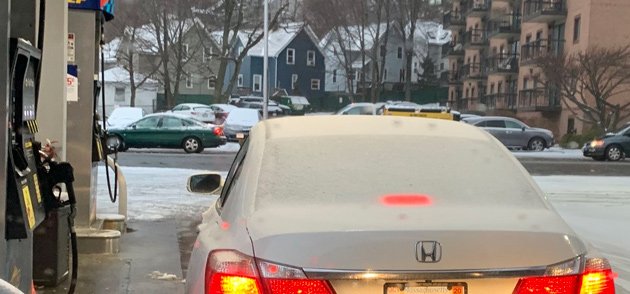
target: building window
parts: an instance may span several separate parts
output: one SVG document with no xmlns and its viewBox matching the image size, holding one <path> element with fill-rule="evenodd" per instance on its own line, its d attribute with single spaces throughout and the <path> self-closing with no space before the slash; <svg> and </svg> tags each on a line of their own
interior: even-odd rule
<svg viewBox="0 0 630 294">
<path fill-rule="evenodd" d="M 207 82 L 208 89 L 214 90 L 216 86 L 216 79 L 214 78 L 209 78 Z"/>
<path fill-rule="evenodd" d="M 237 86 L 239 87 L 243 87 L 244 82 L 243 77 L 243 75 L 241 74 L 239 74 L 237 80 Z"/>
<path fill-rule="evenodd" d="M 355 75 L 355 79 L 358 81 L 360 81 L 362 77 L 362 72 L 360 71 L 356 71 Z"/>
<path fill-rule="evenodd" d="M 320 90 L 320 80 L 318 79 L 311 79 L 311 90 Z"/>
<path fill-rule="evenodd" d="M 118 102 L 124 102 L 125 100 L 125 88 L 123 87 L 116 87 L 115 90 L 115 98 L 114 100 Z"/>
<path fill-rule="evenodd" d="M 399 74 L 400 75 L 399 80 L 401 82 L 405 82 L 405 71 L 404 69 L 400 69 Z"/>
<path fill-rule="evenodd" d="M 523 80 L 523 89 L 528 89 L 529 87 L 529 78 L 525 77 Z"/>
<path fill-rule="evenodd" d="M 445 63 L 441 63 L 440 66 L 440 70 L 442 70 L 442 72 L 445 68 Z"/>
<path fill-rule="evenodd" d="M 388 70 L 386 69 L 384 69 L 384 73 L 383 80 L 387 80 L 388 72 Z"/>
<path fill-rule="evenodd" d="M 256 74 L 254 74 L 253 77 L 253 91 L 256 92 L 261 92 L 262 88 L 262 75 Z"/>
<path fill-rule="evenodd" d="M 291 79 L 291 89 L 295 90 L 297 87 L 298 75 L 296 74 L 292 74 Z"/>
<path fill-rule="evenodd" d="M 579 15 L 575 17 L 574 22 L 573 41 L 575 43 L 579 42 L 581 26 L 581 15 L 580 17 Z"/>
<path fill-rule="evenodd" d="M 316 58 L 315 51 L 310 50 L 308 51 L 307 52 L 307 66 L 315 66 L 316 60 Z"/>
<path fill-rule="evenodd" d="M 337 70 L 333 70 L 333 75 L 332 79 L 333 83 L 336 83 L 337 81 Z"/>
<path fill-rule="evenodd" d="M 183 59 L 187 59 L 189 55 L 189 45 L 186 43 L 182 45 L 182 57 Z"/>
<path fill-rule="evenodd" d="M 398 47 L 398 50 L 397 55 L 398 59 L 402 59 L 403 55 L 403 49 L 402 47 Z"/>
<path fill-rule="evenodd" d="M 192 77 L 188 76 L 188 78 L 187 76 L 185 82 L 186 84 L 186 88 L 193 88 L 193 82 Z"/>
<path fill-rule="evenodd" d="M 287 56 L 286 60 L 287 64 L 291 64 L 291 65 L 295 64 L 295 49 L 291 48 L 288 48 L 287 51 Z"/>
</svg>

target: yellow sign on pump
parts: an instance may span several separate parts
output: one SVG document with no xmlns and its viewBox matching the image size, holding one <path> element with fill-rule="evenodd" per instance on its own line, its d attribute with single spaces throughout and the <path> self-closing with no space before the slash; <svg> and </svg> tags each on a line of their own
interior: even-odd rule
<svg viewBox="0 0 630 294">
<path fill-rule="evenodd" d="M 38 203 L 41 203 L 42 201 L 40 189 L 37 173 L 33 175 L 33 180 L 35 187 L 37 199 Z"/>
<path fill-rule="evenodd" d="M 31 200 L 30 191 L 28 186 L 23 186 L 22 189 L 25 206 L 29 227 L 32 231 L 35 225 L 35 214 L 33 208 L 33 206 Z"/>
</svg>

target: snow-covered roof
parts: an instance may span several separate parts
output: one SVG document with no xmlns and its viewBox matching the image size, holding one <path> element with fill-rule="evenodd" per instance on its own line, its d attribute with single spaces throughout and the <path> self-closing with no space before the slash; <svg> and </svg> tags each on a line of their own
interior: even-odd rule
<svg viewBox="0 0 630 294">
<path fill-rule="evenodd" d="M 295 23 L 282 24 L 276 29 L 269 32 L 268 53 L 270 57 L 277 57 L 293 40 L 303 29 L 317 47 L 318 43 L 318 39 L 308 25 L 298 22 Z M 264 54 L 264 43 L 262 40 L 248 51 L 248 55 L 262 57 Z"/>
<path fill-rule="evenodd" d="M 105 60 L 103 61 L 108 62 L 116 63 L 117 59 L 117 53 L 120 47 L 121 43 L 121 39 L 120 38 L 116 38 L 107 43 L 103 46 L 103 52 Z"/>
<path fill-rule="evenodd" d="M 213 31 L 209 33 L 214 42 L 221 46 L 223 42 L 223 32 L 222 30 L 220 31 Z M 249 37 L 248 33 L 244 31 L 239 31 L 237 35 L 238 41 L 239 39 L 242 44 L 246 44 Z M 229 40 L 231 40 L 235 32 L 231 31 L 230 30 L 228 37 Z"/>
<path fill-rule="evenodd" d="M 130 76 L 128 71 L 121 67 L 117 66 L 107 70 L 104 72 L 105 82 L 120 83 L 129 83 Z M 139 73 L 134 73 L 134 78 L 137 83 L 141 83 L 145 78 L 145 76 Z M 154 86 L 158 84 L 158 81 L 149 78 L 143 83 L 146 85 L 150 85 Z"/>
<path fill-rule="evenodd" d="M 135 35 L 137 50 L 141 52 L 149 53 L 153 53 L 157 52 L 158 44 L 157 32 L 153 24 L 147 24 L 135 29 Z M 171 38 L 175 38 L 180 35 L 178 31 L 182 29 L 183 35 L 198 22 L 194 18 L 181 21 L 175 20 L 168 21 L 170 25 L 168 29 Z M 127 26 L 125 33 L 129 38 L 132 33 L 132 28 Z"/>
<path fill-rule="evenodd" d="M 443 45 L 450 42 L 452 38 L 452 34 L 450 30 L 445 30 L 442 24 L 436 23 L 437 22 L 418 21 L 416 24 L 416 28 L 414 36 L 414 40 L 426 40 L 430 44 L 439 45 Z M 410 32 L 411 23 L 406 28 L 406 32 Z"/>
</svg>

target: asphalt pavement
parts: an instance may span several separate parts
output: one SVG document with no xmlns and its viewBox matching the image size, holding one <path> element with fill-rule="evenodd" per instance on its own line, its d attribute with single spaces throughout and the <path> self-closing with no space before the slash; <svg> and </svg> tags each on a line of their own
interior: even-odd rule
<svg viewBox="0 0 630 294">
<path fill-rule="evenodd" d="M 182 151 L 167 151 L 146 149 L 130 152 L 124 152 L 119 154 L 119 164 L 122 166 L 143 167 L 159 167 L 219 171 L 228 171 L 236 153 L 224 152 L 219 153 L 207 152 L 199 154 L 187 154 Z M 604 176 L 630 176 L 630 160 L 615 162 L 600 162 L 583 158 L 539 158 L 530 156 L 517 158 L 532 175 L 581 175 Z"/>
</svg>

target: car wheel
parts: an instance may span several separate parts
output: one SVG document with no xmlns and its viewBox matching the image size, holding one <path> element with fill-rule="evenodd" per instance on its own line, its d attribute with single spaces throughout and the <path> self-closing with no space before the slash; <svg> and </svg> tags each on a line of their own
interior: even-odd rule
<svg viewBox="0 0 630 294">
<path fill-rule="evenodd" d="M 610 161 L 619 161 L 624 155 L 624 153 L 621 147 L 617 145 L 610 145 L 610 146 L 606 148 L 605 157 Z"/>
<path fill-rule="evenodd" d="M 199 139 L 195 137 L 188 137 L 184 139 L 183 144 L 183 148 L 186 153 L 199 153 L 203 151 L 203 147 Z"/>
<path fill-rule="evenodd" d="M 535 137 L 530 140 L 528 144 L 528 150 L 536 151 L 539 152 L 544 150 L 545 148 L 546 143 L 544 139 L 537 137 Z"/>
</svg>

